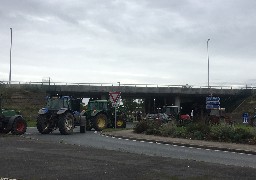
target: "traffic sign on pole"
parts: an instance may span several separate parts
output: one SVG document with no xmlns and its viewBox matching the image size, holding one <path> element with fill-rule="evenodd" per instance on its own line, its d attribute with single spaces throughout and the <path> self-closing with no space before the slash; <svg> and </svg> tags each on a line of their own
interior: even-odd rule
<svg viewBox="0 0 256 180">
<path fill-rule="evenodd" d="M 206 97 L 206 101 L 220 101 L 220 97 L 218 97 L 208 96 L 210 97 Z"/>
<path fill-rule="evenodd" d="M 219 109 L 220 107 L 220 97 L 216 97 L 210 96 L 208 97 L 206 97 L 206 109 Z"/>
<path fill-rule="evenodd" d="M 110 98 L 111 103 L 112 101 L 112 106 L 115 107 L 115 129 L 116 127 L 116 121 L 117 117 L 116 112 L 116 108 L 117 108 L 119 103 L 118 102 L 120 98 L 121 94 L 121 92 L 109 92 Z"/>
<path fill-rule="evenodd" d="M 210 105 L 206 104 L 206 109 L 220 109 L 220 105 Z"/>
<path fill-rule="evenodd" d="M 109 92 L 110 97 L 110 101 L 113 103 L 117 103 L 120 98 L 121 94 L 121 92 Z"/>
</svg>

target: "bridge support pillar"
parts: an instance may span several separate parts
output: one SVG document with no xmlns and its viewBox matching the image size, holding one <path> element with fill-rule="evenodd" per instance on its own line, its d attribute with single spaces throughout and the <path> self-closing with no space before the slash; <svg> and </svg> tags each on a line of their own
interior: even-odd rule
<svg viewBox="0 0 256 180">
<path fill-rule="evenodd" d="M 180 110 L 180 108 L 181 100 L 179 96 L 176 96 L 175 99 L 175 106 L 178 106 Z"/>
</svg>

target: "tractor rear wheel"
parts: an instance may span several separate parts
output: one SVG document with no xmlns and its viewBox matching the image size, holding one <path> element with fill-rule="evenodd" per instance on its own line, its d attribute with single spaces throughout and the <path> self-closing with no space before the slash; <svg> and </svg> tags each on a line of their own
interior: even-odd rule
<svg viewBox="0 0 256 180">
<path fill-rule="evenodd" d="M 37 119 L 37 123 L 36 125 L 39 132 L 39 133 L 44 134 L 48 134 L 53 131 L 53 128 L 51 127 L 49 121 L 48 123 L 47 115 L 38 115 Z"/>
<path fill-rule="evenodd" d="M 104 114 L 99 114 L 95 117 L 94 124 L 94 129 L 97 131 L 101 131 L 107 127 L 107 116 Z"/>
<path fill-rule="evenodd" d="M 58 123 L 59 130 L 61 134 L 66 135 L 72 134 L 73 133 L 74 125 L 74 116 L 70 113 L 68 112 L 60 116 Z"/>
<path fill-rule="evenodd" d="M 15 135 L 21 135 L 25 133 L 27 128 L 27 124 L 25 120 L 21 117 L 17 117 L 17 119 L 16 117 L 13 123 L 12 130 L 11 128 L 11 133 Z"/>
</svg>

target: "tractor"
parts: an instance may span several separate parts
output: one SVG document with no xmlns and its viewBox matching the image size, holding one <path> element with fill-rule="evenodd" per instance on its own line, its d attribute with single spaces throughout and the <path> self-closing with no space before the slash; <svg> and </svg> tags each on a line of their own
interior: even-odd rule
<svg viewBox="0 0 256 180">
<path fill-rule="evenodd" d="M 176 120 L 177 125 L 182 125 L 180 126 L 185 125 L 191 123 L 192 121 L 191 117 L 187 114 L 183 114 L 181 113 L 182 107 L 176 106 L 163 106 L 163 113 L 167 114 L 171 120 Z"/>
<path fill-rule="evenodd" d="M 126 116 L 122 107 L 118 107 L 116 111 L 116 125 L 115 122 L 115 108 L 113 107 L 112 106 L 110 102 L 106 100 L 91 100 L 93 101 L 89 101 L 87 106 L 87 110 L 82 111 L 81 114 L 82 115 L 86 116 L 86 130 L 90 130 L 93 128 L 97 131 L 101 131 L 106 128 L 126 128 Z"/>
<path fill-rule="evenodd" d="M 0 133 L 2 133 L 6 134 L 10 132 L 15 135 L 21 135 L 25 133 L 27 128 L 27 124 L 23 117 L 20 114 L 13 110 L 10 110 L 2 109 L 2 94 L 0 97 Z"/>
<path fill-rule="evenodd" d="M 42 134 L 48 134 L 57 129 L 59 129 L 60 133 L 64 135 L 68 135 L 73 133 L 73 128 L 74 130 L 75 125 L 80 125 L 80 133 L 84 133 L 85 131 L 85 118 L 81 116 L 80 115 L 80 111 L 81 99 L 71 98 L 73 97 L 67 96 L 54 96 L 52 97 L 48 97 L 47 100 L 46 107 L 39 110 L 37 120 L 37 127 L 38 131 Z"/>
<path fill-rule="evenodd" d="M 216 125 L 221 123 L 230 124 L 228 125 L 233 125 L 234 122 L 233 121 L 230 115 L 231 114 L 226 113 L 225 108 L 216 108 L 214 109 L 210 109 L 210 112 L 208 118 L 206 120 L 206 124 Z"/>
</svg>

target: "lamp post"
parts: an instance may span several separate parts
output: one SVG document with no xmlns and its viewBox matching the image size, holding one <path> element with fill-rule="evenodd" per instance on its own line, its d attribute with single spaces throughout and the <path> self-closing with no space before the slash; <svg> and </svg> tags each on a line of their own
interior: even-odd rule
<svg viewBox="0 0 256 180">
<path fill-rule="evenodd" d="M 10 28 L 11 34 L 11 39 L 10 52 L 10 66 L 9 79 L 9 84 L 11 84 L 11 57 L 12 53 L 11 55 L 12 51 L 12 28 Z"/>
<path fill-rule="evenodd" d="M 208 63 L 208 89 L 209 87 L 209 57 L 208 44 L 210 40 L 209 38 L 207 41 L 207 49 Z"/>
<path fill-rule="evenodd" d="M 154 113 L 156 113 L 155 108 L 155 101 L 156 99 L 154 97 L 154 107 L 153 107 L 154 109 Z"/>
</svg>

